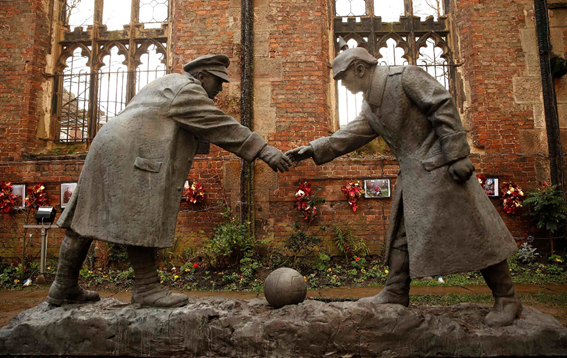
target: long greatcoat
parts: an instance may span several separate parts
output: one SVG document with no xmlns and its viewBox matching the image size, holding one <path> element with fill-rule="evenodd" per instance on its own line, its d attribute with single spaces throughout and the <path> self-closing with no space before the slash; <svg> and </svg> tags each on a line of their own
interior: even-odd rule
<svg viewBox="0 0 567 358">
<path fill-rule="evenodd" d="M 70 228 L 82 236 L 115 243 L 159 248 L 172 247 L 176 222 L 184 184 L 191 167 L 199 138 L 209 141 L 249 161 L 254 160 L 267 143 L 258 135 L 217 109 L 197 79 L 186 73 L 168 75 L 151 82 L 133 98 L 123 112 L 103 126 L 93 141 L 88 154 L 75 191 L 67 207 L 58 221 L 58 226 Z"/>
<path fill-rule="evenodd" d="M 398 160 L 401 172 L 396 183 L 387 239 L 387 256 L 391 242 L 396 236 L 400 220 L 403 216 L 407 236 L 411 277 L 415 278 L 479 270 L 498 263 L 510 257 L 517 249 L 514 240 L 474 175 L 466 183 L 459 183 L 452 179 L 448 170 L 450 164 L 469 155 L 470 151 L 458 112 L 450 93 L 434 79 L 417 66 L 395 67 L 376 66 L 361 112 L 357 118 L 331 136 L 320 138 L 310 143 L 314 150 L 314 161 L 320 165 L 358 148 L 380 135 L 388 144 Z"/>
</svg>

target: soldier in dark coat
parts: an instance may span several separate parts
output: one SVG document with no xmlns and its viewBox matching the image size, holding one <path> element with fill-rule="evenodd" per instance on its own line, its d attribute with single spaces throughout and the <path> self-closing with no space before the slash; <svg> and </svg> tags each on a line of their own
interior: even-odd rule
<svg viewBox="0 0 567 358">
<path fill-rule="evenodd" d="M 173 245 L 176 222 L 184 183 L 190 170 L 199 139 L 209 141 L 249 161 L 259 158 L 266 162 L 273 170 L 286 171 L 291 163 L 280 151 L 268 145 L 261 137 L 215 107 L 213 99 L 222 89 L 223 83 L 229 81 L 226 69 L 229 65 L 229 58 L 223 55 L 208 55 L 197 59 L 184 66 L 185 73 L 168 75 L 151 82 L 138 93 L 121 113 L 102 127 L 92 143 L 76 188 L 66 209 L 57 224 L 68 229 L 61 247 L 60 260 L 56 279 L 49 292 L 47 302 L 57 305 L 69 302 L 82 302 L 98 300 L 98 293 L 84 290 L 77 283 L 78 273 L 93 239 L 127 245 L 128 254 L 134 270 L 136 280 L 131 302 L 149 306 L 169 307 L 184 305 L 188 299 L 185 295 L 171 293 L 160 284 L 156 269 L 156 248 L 167 248 Z"/>
<path fill-rule="evenodd" d="M 399 161 L 400 171 L 396 184 L 387 240 L 386 260 L 390 268 L 386 286 L 379 295 L 362 300 L 377 303 L 396 303 L 409 306 L 409 289 L 411 278 L 442 275 L 478 270 L 482 273 L 495 298 L 494 308 L 484 321 L 491 326 L 509 325 L 522 312 L 521 304 L 515 291 L 506 259 L 518 251 L 515 242 L 473 173 L 474 166 L 468 157 L 470 150 L 456 106 L 449 92 L 427 73 L 417 66 L 377 66 L 377 60 L 362 48 L 346 49 L 333 61 L 333 75 L 352 93 L 363 93 L 364 99 L 361 112 L 355 120 L 329 137 L 320 138 L 303 147 L 297 148 L 287 153 L 294 161 L 312 158 L 318 166 L 357 149 L 380 135 L 384 138 Z"/>
</svg>

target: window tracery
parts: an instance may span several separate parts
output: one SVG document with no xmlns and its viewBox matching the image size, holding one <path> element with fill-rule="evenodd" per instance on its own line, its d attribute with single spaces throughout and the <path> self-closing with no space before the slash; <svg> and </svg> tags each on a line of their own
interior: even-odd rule
<svg viewBox="0 0 567 358">
<path fill-rule="evenodd" d="M 54 112 L 57 118 L 54 130 L 55 139 L 62 142 L 90 142 L 102 126 L 122 111 L 135 93 L 152 80 L 169 72 L 167 61 L 167 51 L 169 0 L 133 0 L 127 1 L 105 0 L 59 0 L 65 3 L 63 16 L 64 26 L 59 43 L 60 53 L 55 79 Z"/>
<path fill-rule="evenodd" d="M 444 15 L 448 1 L 438 0 L 334 0 L 334 19 L 335 53 L 340 53 L 338 38 L 342 37 L 350 47 L 360 46 L 365 48 L 375 57 L 379 60 L 379 65 L 416 65 L 421 67 L 435 78 L 448 89 L 451 90 L 451 69 L 454 65 L 451 50 L 448 44 L 448 37 L 450 33 L 447 19 Z M 360 110 L 362 100 L 360 96 L 354 96 L 349 93 L 339 84 L 337 88 L 339 122 L 339 126 L 343 126 L 354 119 Z"/>
</svg>

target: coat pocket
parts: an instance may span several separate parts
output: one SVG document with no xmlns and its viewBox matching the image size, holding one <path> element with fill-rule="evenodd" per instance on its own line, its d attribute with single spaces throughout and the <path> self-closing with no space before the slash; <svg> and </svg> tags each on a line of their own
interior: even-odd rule
<svg viewBox="0 0 567 358">
<path fill-rule="evenodd" d="M 135 159 L 134 166 L 138 169 L 150 172 L 157 173 L 161 170 L 162 162 L 158 160 L 154 159 L 150 159 L 138 157 Z"/>
</svg>

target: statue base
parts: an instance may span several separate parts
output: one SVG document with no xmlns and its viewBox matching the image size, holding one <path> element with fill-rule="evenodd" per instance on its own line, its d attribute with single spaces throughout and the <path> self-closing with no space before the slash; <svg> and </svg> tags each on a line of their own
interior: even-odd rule
<svg viewBox="0 0 567 358">
<path fill-rule="evenodd" d="M 357 357 L 486 356 L 518 356 L 567 355 L 567 330 L 555 319 L 532 308 L 525 307 L 521 318 L 508 327 L 493 329 L 483 324 L 483 319 L 491 307 L 475 304 L 461 304 L 449 307 L 404 307 L 397 305 L 374 305 L 366 303 L 348 302 L 325 303 L 309 299 L 298 305 L 286 306 L 277 310 L 270 307 L 264 299 L 240 300 L 211 297 L 203 298 L 191 297 L 188 306 L 172 309 L 144 308 L 111 298 L 103 298 L 97 303 L 56 307 L 43 303 L 16 316 L 9 325 L 0 329 L 0 351 L 4 354 L 41 355 L 204 357 Z"/>
</svg>

